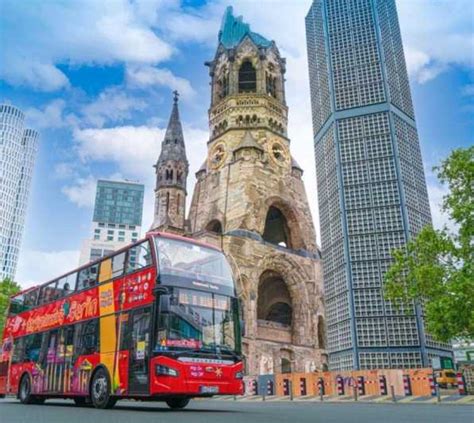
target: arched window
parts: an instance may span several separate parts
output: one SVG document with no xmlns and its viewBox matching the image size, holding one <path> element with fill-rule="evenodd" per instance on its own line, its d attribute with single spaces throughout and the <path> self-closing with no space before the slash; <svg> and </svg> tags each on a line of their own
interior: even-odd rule
<svg viewBox="0 0 474 423">
<path fill-rule="evenodd" d="M 291 373 L 291 361 L 286 358 L 281 358 L 281 372 L 284 373 Z"/>
<path fill-rule="evenodd" d="M 285 217 L 281 211 L 277 207 L 271 206 L 267 213 L 264 232 L 263 235 L 263 239 L 274 244 L 289 248 L 291 248 L 290 241 L 290 234 L 287 222 Z"/>
<path fill-rule="evenodd" d="M 173 178 L 173 169 L 166 169 L 165 178 L 167 180 L 172 180 Z"/>
<path fill-rule="evenodd" d="M 239 93 L 252 92 L 256 92 L 256 71 L 251 62 L 247 60 L 243 62 L 239 70 Z"/>
<path fill-rule="evenodd" d="M 291 325 L 292 315 L 292 310 L 290 305 L 286 303 L 282 302 L 278 302 L 272 305 L 271 305 L 266 315 L 265 320 L 269 321 L 273 321 L 289 326 Z"/>
<path fill-rule="evenodd" d="M 168 192 L 167 191 L 166 198 L 166 212 L 168 215 L 169 209 L 170 197 L 170 193 Z"/>
<path fill-rule="evenodd" d="M 324 320 L 322 316 L 319 316 L 318 319 L 317 325 L 318 325 L 317 329 L 318 339 L 318 344 L 319 348 L 325 349 L 326 348 L 325 343 L 325 337 L 326 339 L 325 333 Z"/>
<path fill-rule="evenodd" d="M 222 98 L 226 97 L 229 93 L 229 79 L 227 74 L 225 74 L 219 82 L 220 88 L 220 98 Z"/>
<path fill-rule="evenodd" d="M 268 73 L 266 73 L 266 92 L 271 96 L 275 98 L 276 98 L 276 77 L 275 77 Z"/>
<path fill-rule="evenodd" d="M 292 322 L 292 301 L 285 282 L 279 274 L 271 271 L 267 271 L 262 276 L 258 288 L 257 315 L 257 319 L 266 321 L 275 322 L 285 326 L 291 326 Z"/>
<path fill-rule="evenodd" d="M 219 234 L 222 234 L 222 225 L 220 221 L 215 219 L 216 220 L 212 220 L 207 224 L 206 229 L 207 231 L 212 232 Z"/>
</svg>

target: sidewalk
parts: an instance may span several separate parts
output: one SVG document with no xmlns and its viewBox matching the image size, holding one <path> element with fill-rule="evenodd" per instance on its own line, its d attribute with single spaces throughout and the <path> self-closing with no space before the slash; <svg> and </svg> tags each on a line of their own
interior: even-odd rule
<svg viewBox="0 0 474 423">
<path fill-rule="evenodd" d="M 402 397 L 398 396 L 395 403 L 400 404 L 435 404 L 458 405 L 474 405 L 474 395 L 461 396 L 459 395 L 441 395 L 439 403 L 437 397 L 429 396 L 406 396 Z M 240 401 L 265 402 L 282 401 L 305 402 L 314 402 L 321 403 L 320 396 L 299 396 L 292 399 L 288 396 L 268 396 L 252 395 L 250 396 L 216 396 L 212 399 L 226 401 Z M 345 396 L 323 396 L 323 402 L 334 403 L 352 403 L 356 402 L 371 403 L 393 403 L 392 396 L 379 396 L 369 395 L 361 396 L 355 401 L 353 396 L 343 395 Z"/>
</svg>

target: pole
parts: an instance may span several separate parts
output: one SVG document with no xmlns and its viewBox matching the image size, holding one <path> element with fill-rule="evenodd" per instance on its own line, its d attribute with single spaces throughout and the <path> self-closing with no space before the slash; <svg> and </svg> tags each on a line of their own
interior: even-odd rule
<svg viewBox="0 0 474 423">
<path fill-rule="evenodd" d="M 439 403 L 441 402 L 441 398 L 439 385 L 436 383 L 435 387 L 436 391 L 437 401 Z"/>
<path fill-rule="evenodd" d="M 289 384 L 290 398 L 291 401 L 293 401 L 293 397 L 292 382 L 290 379 L 288 383 Z"/>
<path fill-rule="evenodd" d="M 323 387 L 320 383 L 319 388 L 320 401 L 323 402 L 324 396 L 323 391 Z"/>
<path fill-rule="evenodd" d="M 358 401 L 358 385 L 356 382 L 353 387 L 354 395 L 354 401 Z"/>
<path fill-rule="evenodd" d="M 392 401 L 394 402 L 398 401 L 396 399 L 395 390 L 393 385 L 391 385 L 391 391 Z"/>
</svg>

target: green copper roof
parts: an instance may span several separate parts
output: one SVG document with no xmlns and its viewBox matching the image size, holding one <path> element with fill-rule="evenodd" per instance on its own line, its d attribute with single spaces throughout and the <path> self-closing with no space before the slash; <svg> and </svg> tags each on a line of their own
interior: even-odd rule
<svg viewBox="0 0 474 423">
<path fill-rule="evenodd" d="M 219 42 L 222 43 L 225 48 L 232 48 L 237 46 L 247 34 L 258 47 L 268 47 L 271 45 L 271 41 L 256 33 L 251 31 L 249 24 L 243 22 L 243 16 L 235 17 L 233 14 L 233 10 L 232 6 L 228 6 L 224 14 L 222 21 L 221 28 L 219 32 Z"/>
</svg>

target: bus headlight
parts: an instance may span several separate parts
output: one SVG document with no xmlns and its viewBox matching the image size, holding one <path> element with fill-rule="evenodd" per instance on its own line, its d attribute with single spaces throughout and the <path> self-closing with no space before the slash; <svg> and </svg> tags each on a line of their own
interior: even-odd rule
<svg viewBox="0 0 474 423">
<path fill-rule="evenodd" d="M 179 374 L 177 370 L 163 365 L 156 365 L 155 370 L 155 374 L 158 376 L 166 376 L 177 377 Z"/>
<path fill-rule="evenodd" d="M 243 372 L 240 371 L 235 373 L 235 378 L 238 379 L 243 379 Z"/>
</svg>

